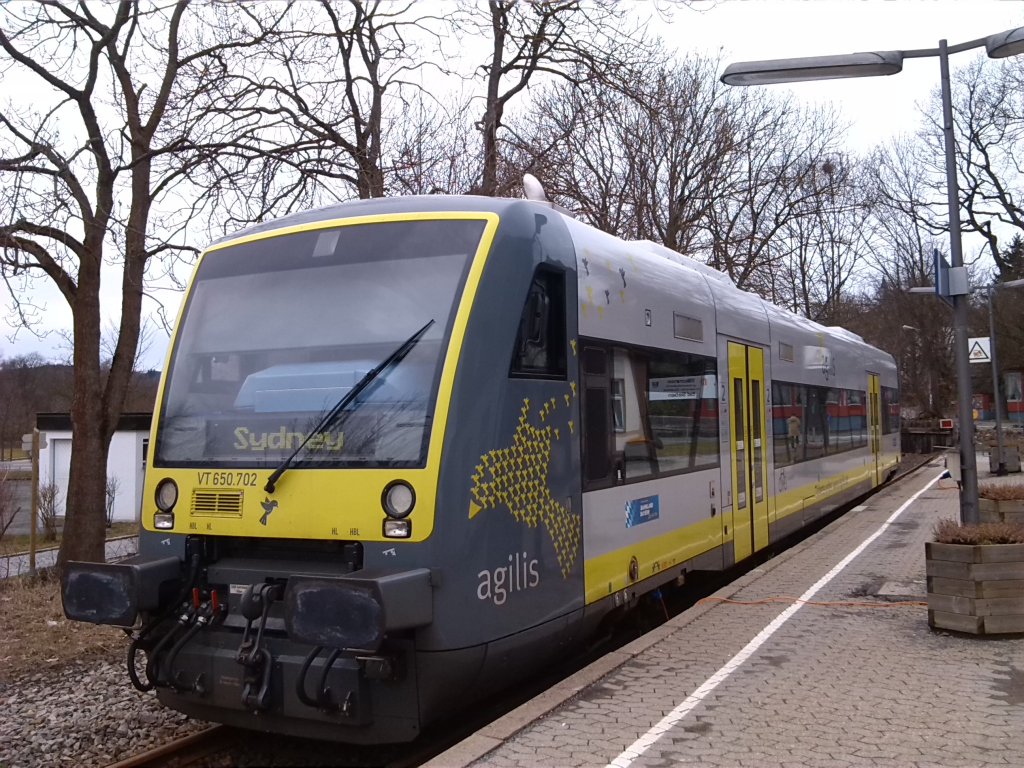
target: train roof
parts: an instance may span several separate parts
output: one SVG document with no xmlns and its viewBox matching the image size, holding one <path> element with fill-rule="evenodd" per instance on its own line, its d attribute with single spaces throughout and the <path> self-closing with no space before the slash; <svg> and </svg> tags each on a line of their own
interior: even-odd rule
<svg viewBox="0 0 1024 768">
<path fill-rule="evenodd" d="M 562 207 L 546 201 L 473 195 L 410 195 L 346 201 L 292 214 L 257 224 L 216 239 L 211 246 L 242 237 L 289 227 L 350 217 L 424 212 L 428 211 L 493 212 L 501 216 L 515 208 L 535 208 L 564 216 L 573 230 L 582 227 L 594 234 L 587 237 L 607 238 L 607 242 L 617 241 L 623 253 L 639 251 L 655 258 L 661 258 L 693 273 L 698 273 L 712 286 L 718 286 L 712 292 L 721 297 L 723 291 L 753 305 L 760 305 L 767 314 L 767 319 L 776 329 L 789 328 L 798 335 L 808 334 L 875 351 L 890 365 L 895 365 L 891 355 L 868 344 L 858 335 L 842 327 L 823 325 L 787 310 L 737 287 L 729 275 L 704 263 L 649 240 L 625 240 L 576 219 Z"/>
<path fill-rule="evenodd" d="M 506 198 L 472 195 L 411 195 L 347 201 L 288 215 L 251 226 L 216 239 L 211 245 L 215 245 L 242 237 L 289 227 L 350 217 L 435 211 L 439 212 L 452 211 L 492 212 L 501 215 L 511 207 L 533 206 L 566 215 L 565 210 L 551 203 L 527 200 L 520 198 Z"/>
</svg>

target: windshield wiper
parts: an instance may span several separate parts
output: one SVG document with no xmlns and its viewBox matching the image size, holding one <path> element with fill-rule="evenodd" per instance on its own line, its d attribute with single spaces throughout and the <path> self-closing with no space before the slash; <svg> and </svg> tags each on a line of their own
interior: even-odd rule
<svg viewBox="0 0 1024 768">
<path fill-rule="evenodd" d="M 369 371 L 343 396 L 308 434 L 299 445 L 270 475 L 264 489 L 268 494 L 274 492 L 277 482 L 312 437 L 323 432 L 355 398 L 359 396 L 381 373 L 391 366 L 398 363 L 406 356 L 435 321 L 431 319 L 378 365 Z"/>
</svg>

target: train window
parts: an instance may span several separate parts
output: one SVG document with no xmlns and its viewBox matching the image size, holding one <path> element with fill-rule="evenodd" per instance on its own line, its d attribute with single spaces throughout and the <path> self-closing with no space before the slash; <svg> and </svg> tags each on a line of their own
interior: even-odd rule
<svg viewBox="0 0 1024 768">
<path fill-rule="evenodd" d="M 583 348 L 583 353 L 581 357 L 581 364 L 584 373 L 602 376 L 607 374 L 607 354 L 606 349 L 588 346 Z"/>
<path fill-rule="evenodd" d="M 751 385 L 752 446 L 754 498 L 754 502 L 759 504 L 763 499 L 763 486 L 762 471 L 763 463 L 762 416 L 761 405 L 762 401 L 761 384 L 760 380 L 752 379 Z"/>
<path fill-rule="evenodd" d="M 805 390 L 806 396 L 806 416 L 803 427 L 804 459 L 813 459 L 823 456 L 830 452 L 828 448 L 830 439 L 828 419 L 827 388 L 812 386 L 806 386 Z"/>
<path fill-rule="evenodd" d="M 844 417 L 842 404 L 843 400 L 842 390 L 831 388 L 826 390 L 826 418 L 829 438 L 828 453 L 834 453 L 845 449 L 844 445 L 848 436 L 848 428 Z"/>
<path fill-rule="evenodd" d="M 663 474 L 718 465 L 718 422 L 716 365 L 713 359 L 681 354 L 661 354 L 653 357 L 650 363 L 650 377 L 648 386 L 649 414 L 652 438 L 655 449 L 659 474 Z"/>
<path fill-rule="evenodd" d="M 606 349 L 585 345 L 582 357 L 584 388 L 583 420 L 584 472 L 585 489 L 592 489 L 708 467 L 718 466 L 718 409 L 716 364 L 714 359 L 679 353 L 620 347 Z"/>
<path fill-rule="evenodd" d="M 583 419 L 584 423 L 583 457 L 584 469 L 584 479 L 587 485 L 602 484 L 607 480 L 611 467 L 609 445 L 610 440 L 609 399 L 609 390 L 603 386 L 593 386 L 588 383 L 584 389 Z"/>
<path fill-rule="evenodd" d="M 847 390 L 847 412 L 850 420 L 851 436 L 851 448 L 867 446 L 866 429 L 866 392 L 855 390 Z"/>
<path fill-rule="evenodd" d="M 834 405 L 830 405 L 829 420 L 830 428 L 834 438 L 833 451 L 846 451 L 865 445 L 863 433 L 864 419 L 863 394 L 854 390 L 834 390 L 836 401 Z"/>
<path fill-rule="evenodd" d="M 651 477 L 656 471 L 656 458 L 654 454 L 654 445 L 650 430 L 647 390 L 648 374 L 648 358 L 644 354 L 618 347 L 613 350 L 613 374 L 612 381 L 613 403 L 613 415 L 615 419 L 614 456 L 621 481 Z M 615 400 L 617 389 L 622 395 L 617 404 Z"/>
<path fill-rule="evenodd" d="M 877 425 L 877 419 L 878 395 L 874 392 L 869 392 L 869 399 L 868 407 L 869 415 L 869 420 L 870 448 L 872 453 L 877 453 L 879 448 L 878 444 Z"/>
<path fill-rule="evenodd" d="M 899 402 L 898 391 L 896 388 L 883 386 L 881 389 L 881 402 L 882 434 L 891 434 L 899 432 L 900 428 Z"/>
<path fill-rule="evenodd" d="M 486 222 L 473 218 L 462 220 L 404 220 L 280 232 L 255 240 L 244 239 L 212 249 L 200 262 L 176 337 L 162 403 L 152 466 L 274 468 L 303 445 L 295 459 L 308 467 L 423 467 L 426 460 L 441 374 L 469 266 L 480 245 Z M 308 433 L 372 370 L 401 347 L 407 350 L 315 437 Z"/>
<path fill-rule="evenodd" d="M 625 432 L 625 381 L 621 378 L 613 378 L 611 381 L 611 397 L 612 413 L 614 428 L 615 432 Z"/>
<path fill-rule="evenodd" d="M 607 358 L 609 353 L 605 348 L 586 346 L 583 352 L 583 367 L 582 452 L 585 487 L 602 487 L 610 483 L 611 461 L 611 436 L 613 425 Z"/>
<path fill-rule="evenodd" d="M 772 428 L 774 452 L 774 463 L 776 467 L 787 466 L 803 459 L 802 425 L 804 413 L 803 402 L 800 396 L 802 386 L 775 381 L 772 385 Z"/>
<path fill-rule="evenodd" d="M 772 435 L 775 468 L 779 468 L 801 461 L 867 446 L 867 416 L 866 393 L 862 391 L 817 387 L 776 381 L 772 383 Z"/>
<path fill-rule="evenodd" d="M 564 273 L 541 265 L 535 272 L 521 316 L 510 372 L 514 376 L 537 378 L 566 378 L 566 348 L 565 282 Z"/>
<path fill-rule="evenodd" d="M 736 484 L 735 489 L 735 503 L 737 509 L 746 509 L 747 496 L 745 422 L 745 402 L 744 379 L 735 377 L 734 382 L 733 404 L 734 412 L 734 435 Z"/>
</svg>

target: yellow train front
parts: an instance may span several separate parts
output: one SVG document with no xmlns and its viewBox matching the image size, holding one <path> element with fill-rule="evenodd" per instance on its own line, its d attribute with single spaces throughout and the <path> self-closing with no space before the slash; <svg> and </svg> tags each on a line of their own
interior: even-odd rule
<svg viewBox="0 0 1024 768">
<path fill-rule="evenodd" d="M 414 739 L 425 724 L 513 681 L 586 637 L 609 612 L 629 609 L 642 594 L 693 569 L 722 569 L 882 481 L 897 459 L 893 360 L 847 332 L 819 327 L 740 292 L 720 274 L 649 243 L 627 243 L 583 225 L 546 203 L 439 195 L 348 203 L 261 225 L 211 246 L 196 267 L 168 358 L 151 439 L 138 556 L 122 564 L 72 563 L 64 573 L 63 598 L 69 619 L 134 627 L 128 674 L 140 690 L 157 689 L 162 702 L 195 717 L 248 727 L 362 744 Z"/>
</svg>

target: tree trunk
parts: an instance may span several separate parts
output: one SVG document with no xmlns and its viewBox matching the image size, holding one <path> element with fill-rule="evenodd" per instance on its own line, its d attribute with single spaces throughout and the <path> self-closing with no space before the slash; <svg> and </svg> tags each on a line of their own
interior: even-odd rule
<svg viewBox="0 0 1024 768">
<path fill-rule="evenodd" d="M 106 469 L 111 434 L 105 425 L 103 387 L 100 365 L 100 330 L 99 277 L 102 249 L 95 246 L 93 258 L 83 260 L 79 274 L 78 294 L 72 307 L 74 320 L 74 373 L 71 411 L 73 447 L 65 508 L 66 512 L 63 536 L 57 563 L 58 570 L 62 572 L 66 562 L 73 560 L 100 562 L 105 561 L 105 516 L 104 512 Z"/>
<path fill-rule="evenodd" d="M 498 146 L 497 132 L 501 124 L 503 105 L 502 98 L 499 92 L 503 68 L 503 56 L 507 33 L 507 23 L 508 5 L 492 0 L 489 4 L 492 33 L 492 51 L 487 76 L 487 88 L 485 110 L 481 124 L 483 151 L 483 163 L 481 183 L 477 191 L 480 195 L 495 196 L 497 188 Z"/>
<path fill-rule="evenodd" d="M 104 438 L 99 424 L 102 406 L 100 400 L 72 408 L 72 444 L 76 447 L 72 454 L 69 482 L 65 504 L 66 514 L 62 540 L 57 566 L 60 572 L 68 561 L 76 560 L 105 562 L 105 493 L 106 467 L 110 441 Z"/>
</svg>

